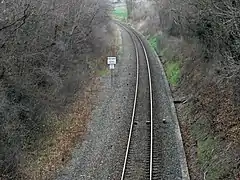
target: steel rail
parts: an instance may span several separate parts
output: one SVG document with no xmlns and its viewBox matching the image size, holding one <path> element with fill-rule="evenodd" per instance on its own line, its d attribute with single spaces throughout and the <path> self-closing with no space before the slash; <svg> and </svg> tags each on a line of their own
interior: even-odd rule
<svg viewBox="0 0 240 180">
<path fill-rule="evenodd" d="M 150 146 L 150 162 L 149 166 L 150 180 L 152 180 L 153 164 L 153 105 L 152 86 L 151 73 L 148 55 L 145 47 L 143 42 L 137 33 L 127 27 L 121 23 L 119 22 L 115 22 L 122 27 L 127 31 L 131 38 L 133 42 L 135 48 L 137 64 L 137 74 L 136 85 L 134 103 L 133 107 L 132 116 L 131 127 L 130 127 L 128 140 L 126 152 L 124 162 L 121 178 L 121 180 L 124 180 L 127 163 L 129 152 L 132 133 L 134 122 L 135 113 L 136 109 L 137 97 L 138 92 L 139 76 L 139 57 L 138 50 L 136 42 L 133 37 L 132 33 L 134 34 L 140 43 L 143 49 L 146 61 L 148 70 L 149 89 L 150 101 Z"/>
<path fill-rule="evenodd" d="M 130 146 L 131 139 L 132 137 L 132 133 L 134 122 L 135 113 L 136 109 L 137 97 L 138 93 L 139 77 L 139 55 L 137 45 L 128 29 L 123 26 L 123 25 L 119 23 L 117 23 L 121 26 L 128 32 L 133 42 L 135 50 L 136 56 L 137 70 L 136 77 L 135 94 L 133 108 L 131 120 L 131 123 L 129 133 L 127 146 L 125 156 L 123 168 L 121 178 L 121 180 L 124 180 L 125 173 L 127 162 Z"/>
<path fill-rule="evenodd" d="M 150 124 L 151 128 L 150 133 L 151 133 L 150 138 L 151 138 L 150 147 L 150 180 L 152 180 L 153 164 L 153 101 L 152 88 L 151 71 L 149 61 L 148 55 L 145 47 L 143 42 L 139 36 L 139 35 L 136 34 L 136 32 L 134 32 L 135 35 L 138 39 L 141 44 L 144 51 L 145 56 L 147 64 L 148 70 L 149 86 L 150 103 Z"/>
</svg>

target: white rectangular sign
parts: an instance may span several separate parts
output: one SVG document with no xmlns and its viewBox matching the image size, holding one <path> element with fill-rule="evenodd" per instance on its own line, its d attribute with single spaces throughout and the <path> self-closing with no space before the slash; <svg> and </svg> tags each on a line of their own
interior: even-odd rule
<svg viewBox="0 0 240 180">
<path fill-rule="evenodd" d="M 114 64 L 110 64 L 109 67 L 110 69 L 114 69 L 114 67 L 115 69 Z"/>
<path fill-rule="evenodd" d="M 116 57 L 108 57 L 107 62 L 109 65 L 113 64 L 114 66 L 116 63 Z"/>
</svg>

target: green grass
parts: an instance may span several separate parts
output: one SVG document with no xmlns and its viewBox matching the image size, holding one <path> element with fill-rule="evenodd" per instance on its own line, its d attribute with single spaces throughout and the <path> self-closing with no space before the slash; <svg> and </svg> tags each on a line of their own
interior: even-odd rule
<svg viewBox="0 0 240 180">
<path fill-rule="evenodd" d="M 211 161 L 212 158 L 214 153 L 215 142 L 213 138 L 209 135 L 208 134 L 207 138 L 198 140 L 198 162 L 203 168 L 205 164 L 206 165 L 207 165 L 206 163 Z"/>
<path fill-rule="evenodd" d="M 163 49 L 160 49 L 163 47 L 159 47 L 158 41 L 159 41 L 161 37 L 157 35 L 152 36 L 150 35 L 148 39 L 149 43 L 153 50 L 155 50 L 158 55 L 162 55 L 165 59 L 167 59 L 165 66 L 164 64 L 168 80 L 169 81 L 171 85 L 175 86 L 177 85 L 180 78 L 180 61 L 178 58 L 174 58 L 172 55 L 172 54 L 167 48 Z"/>
<path fill-rule="evenodd" d="M 158 40 L 157 36 L 150 36 L 150 38 L 148 40 L 152 48 L 158 53 L 158 49 L 157 40 Z"/>
<path fill-rule="evenodd" d="M 224 150 L 220 148 L 220 141 L 217 137 L 210 133 L 208 132 L 211 132 L 211 126 L 208 120 L 204 119 L 198 119 L 193 125 L 192 123 L 191 133 L 193 137 L 197 140 L 197 161 L 198 165 L 202 171 L 207 173 L 206 175 L 206 179 L 209 180 L 223 179 L 224 176 L 228 174 L 231 170 L 231 160 L 226 154 L 222 154 Z M 229 179 L 233 179 L 232 177 Z"/>
<path fill-rule="evenodd" d="M 110 73 L 109 72 L 107 68 L 106 68 L 99 70 L 97 73 L 98 76 L 102 76 L 101 77 L 106 75 Z"/>
<path fill-rule="evenodd" d="M 113 15 L 114 17 L 120 20 L 125 21 L 127 20 L 127 17 L 128 15 L 126 7 L 116 7 L 115 9 L 114 7 Z"/>
<path fill-rule="evenodd" d="M 165 66 L 167 77 L 171 85 L 175 86 L 177 85 L 180 78 L 180 62 L 178 61 L 170 61 L 166 63 Z"/>
</svg>

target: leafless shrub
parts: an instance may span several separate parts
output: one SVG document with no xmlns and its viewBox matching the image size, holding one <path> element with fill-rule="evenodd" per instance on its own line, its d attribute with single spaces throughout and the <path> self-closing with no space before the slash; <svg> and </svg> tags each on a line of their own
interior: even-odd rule
<svg viewBox="0 0 240 180">
<path fill-rule="evenodd" d="M 16 179 L 16 173 L 18 166 L 18 162 L 21 158 L 22 152 L 31 149 L 38 138 L 52 131 L 46 127 L 46 114 L 51 111 L 58 111 L 68 103 L 72 98 L 75 92 L 84 85 L 84 81 L 90 72 L 88 65 L 85 61 L 85 56 L 97 51 L 94 44 L 101 44 L 101 40 L 95 37 L 96 29 L 100 29 L 107 24 L 109 19 L 108 14 L 109 7 L 105 1 L 93 0 L 48 0 L 44 1 L 40 0 L 1 0 L 0 5 L 0 112 L 0 133 L 1 137 L 0 142 L 0 178 L 11 179 Z"/>
<path fill-rule="evenodd" d="M 239 1 L 232 0 L 222 1 L 224 0 L 219 1 L 201 0 L 200 1 L 194 0 L 172 0 L 168 1 L 162 0 L 155 0 L 154 3 L 155 8 L 155 12 L 158 12 L 159 22 L 159 26 L 161 30 L 166 32 L 171 35 L 176 36 L 183 36 L 187 39 L 191 38 L 199 40 L 199 42 L 203 44 L 205 48 L 203 49 L 205 54 L 205 58 L 209 60 L 212 59 L 215 61 L 213 55 L 217 53 L 221 54 L 222 58 L 218 60 L 218 66 L 226 68 L 223 73 L 227 75 L 227 77 L 231 77 L 239 71 L 239 62 L 240 56 L 239 52 L 240 24 L 240 16 Z"/>
</svg>

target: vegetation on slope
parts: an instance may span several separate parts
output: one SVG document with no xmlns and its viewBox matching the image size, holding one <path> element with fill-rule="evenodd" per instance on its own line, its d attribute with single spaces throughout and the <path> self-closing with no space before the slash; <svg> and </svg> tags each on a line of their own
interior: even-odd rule
<svg viewBox="0 0 240 180">
<path fill-rule="evenodd" d="M 59 160 L 59 152 L 53 151 L 44 151 L 49 148 L 58 148 L 54 145 L 64 145 L 60 139 L 52 139 L 61 130 L 62 134 L 74 120 L 68 121 L 67 125 L 63 127 L 63 123 L 66 118 L 62 118 L 68 107 L 75 101 L 76 93 L 85 88 L 91 77 L 92 70 L 91 65 L 97 63 L 95 56 L 101 54 L 102 48 L 106 47 L 105 40 L 101 38 L 104 32 L 103 28 L 106 26 L 109 20 L 108 14 L 109 8 L 105 1 L 89 0 L 78 1 L 62 0 L 55 1 L 49 0 L 45 1 L 35 0 L 14 0 L 10 1 L 2 1 L 0 7 L 0 119 L 0 179 L 32 179 L 33 167 L 44 161 Z M 55 169 L 54 164 L 49 164 L 49 169 Z M 40 168 L 40 175 L 45 170 Z M 30 169 L 27 173 L 25 167 Z M 44 177 L 33 177 L 39 179 Z"/>
<path fill-rule="evenodd" d="M 158 47 L 158 36 L 150 36 L 148 39 L 148 40 L 150 44 L 153 49 L 154 50 L 158 53 L 159 48 Z"/>
<path fill-rule="evenodd" d="M 165 64 L 166 74 L 168 79 L 171 84 L 171 85 L 176 86 L 178 83 L 180 76 L 180 62 L 175 60 L 171 60 L 173 61 L 168 62 Z"/>
<path fill-rule="evenodd" d="M 161 47 L 159 47 L 159 45 L 160 37 L 157 35 L 153 35 L 155 36 L 150 36 L 148 39 L 150 45 L 153 49 L 159 56 L 163 56 L 163 58 L 167 58 L 166 64 L 165 62 L 164 66 L 166 70 L 166 74 L 169 82 L 172 86 L 176 86 L 177 85 L 180 78 L 180 65 L 181 61 L 178 58 L 178 56 L 169 56 L 167 57 L 167 50 L 169 49 L 164 49 Z M 173 52 L 169 52 L 171 53 Z"/>
</svg>

